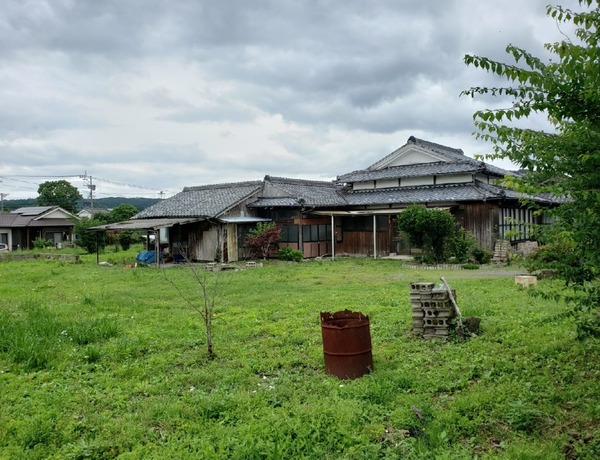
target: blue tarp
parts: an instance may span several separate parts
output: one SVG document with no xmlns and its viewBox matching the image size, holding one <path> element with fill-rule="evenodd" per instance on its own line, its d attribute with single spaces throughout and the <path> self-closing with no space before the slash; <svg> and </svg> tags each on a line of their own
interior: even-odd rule
<svg viewBox="0 0 600 460">
<path fill-rule="evenodd" d="M 146 264 L 151 264 L 156 262 L 156 253 L 153 251 L 140 251 L 136 257 L 136 261 Z"/>
</svg>

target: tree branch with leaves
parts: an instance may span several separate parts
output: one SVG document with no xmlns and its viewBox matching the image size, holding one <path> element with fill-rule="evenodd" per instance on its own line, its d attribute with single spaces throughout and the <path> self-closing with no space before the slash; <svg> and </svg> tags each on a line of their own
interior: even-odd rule
<svg viewBox="0 0 600 460">
<path fill-rule="evenodd" d="M 557 198 L 563 197 L 565 203 L 551 210 L 562 234 L 567 231 L 574 244 L 575 258 L 557 268 L 569 286 L 582 293 L 587 300 L 600 298 L 598 278 L 600 271 L 600 15 L 600 0 L 578 0 L 581 12 L 558 6 L 548 6 L 547 15 L 558 23 L 571 23 L 575 28 L 574 37 L 544 45 L 554 58 L 545 61 L 512 44 L 505 48 L 513 62 L 505 63 L 484 57 L 471 55 L 465 56 L 465 63 L 509 80 L 506 87 L 473 87 L 461 94 L 476 97 L 489 94 L 510 101 L 509 108 L 480 110 L 474 114 L 477 138 L 491 142 L 494 152 L 484 157 L 491 159 L 509 159 L 524 171 L 522 176 L 511 176 L 506 179 L 507 185 L 526 194 L 548 193 Z M 587 327 L 578 331 L 584 335 L 600 335 L 600 312 L 597 301 L 576 301 L 574 312 Z M 547 117 L 551 129 L 545 131 L 526 128 L 518 123 L 536 113 Z"/>
</svg>

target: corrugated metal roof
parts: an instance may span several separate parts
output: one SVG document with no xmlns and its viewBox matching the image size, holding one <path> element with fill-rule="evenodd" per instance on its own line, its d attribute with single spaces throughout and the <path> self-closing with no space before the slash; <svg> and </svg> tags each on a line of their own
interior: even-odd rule
<svg viewBox="0 0 600 460">
<path fill-rule="evenodd" d="M 103 225 L 92 227 L 88 230 L 98 231 L 107 230 L 154 230 L 160 228 L 170 227 L 179 224 L 186 224 L 206 220 L 203 218 L 149 218 L 145 219 L 138 219 Z"/>
</svg>

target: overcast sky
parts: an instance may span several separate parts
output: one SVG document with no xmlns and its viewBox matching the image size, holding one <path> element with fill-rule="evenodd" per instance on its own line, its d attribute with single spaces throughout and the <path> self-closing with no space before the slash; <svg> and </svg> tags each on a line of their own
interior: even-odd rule
<svg viewBox="0 0 600 460">
<path fill-rule="evenodd" d="M 3 0 L 0 17 L 0 193 L 8 193 L 7 199 L 36 197 L 38 183 L 65 177 L 87 195 L 81 175 L 88 171 L 97 187 L 95 196 L 170 196 L 186 186 L 261 179 L 266 175 L 326 180 L 369 165 L 404 144 L 410 135 L 464 150 L 468 156 L 489 152 L 489 146 L 474 140 L 473 111 L 499 103 L 492 100 L 474 100 L 458 96 L 462 90 L 491 83 L 490 76 L 463 63 L 464 54 L 471 53 L 506 60 L 505 47 L 509 42 L 542 56 L 544 43 L 561 39 L 559 28 L 545 13 L 548 0 L 295 0 Z M 576 8 L 576 0 L 565 0 L 562 5 Z"/>
</svg>

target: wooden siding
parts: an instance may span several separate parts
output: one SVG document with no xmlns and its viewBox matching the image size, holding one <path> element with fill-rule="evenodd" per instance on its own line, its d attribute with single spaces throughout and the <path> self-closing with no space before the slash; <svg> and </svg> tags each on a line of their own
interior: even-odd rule
<svg viewBox="0 0 600 460">
<path fill-rule="evenodd" d="M 336 241 L 335 249 L 335 253 L 339 255 L 344 254 L 360 256 L 360 255 L 373 257 L 373 231 L 343 231 L 340 241 Z M 376 232 L 376 238 L 377 252 L 376 256 L 380 257 L 384 256 L 388 256 L 391 251 L 392 236 L 390 230 L 381 230 Z"/>
<path fill-rule="evenodd" d="M 497 205 L 482 203 L 472 203 L 461 206 L 463 221 L 462 223 L 465 229 L 473 234 L 480 246 L 489 250 L 493 250 L 495 241 L 497 237 L 499 213 L 499 209 Z"/>
<path fill-rule="evenodd" d="M 219 237 L 219 231 L 217 227 L 211 226 L 207 221 L 204 221 L 188 225 L 187 226 L 187 237 L 188 235 L 187 248 L 189 257 L 193 260 L 200 261 L 212 261 L 216 258 L 220 244 Z"/>
</svg>

